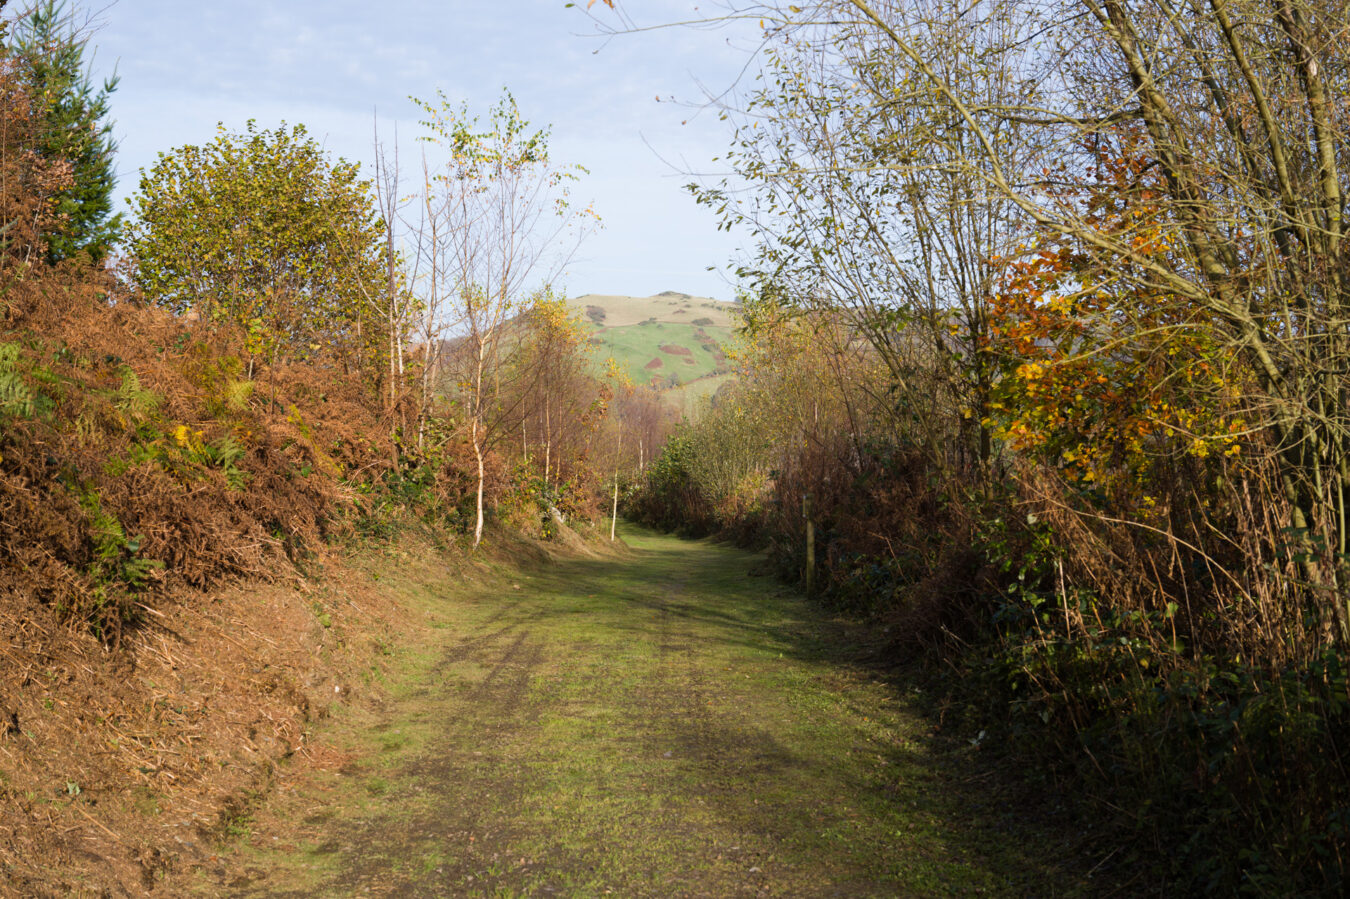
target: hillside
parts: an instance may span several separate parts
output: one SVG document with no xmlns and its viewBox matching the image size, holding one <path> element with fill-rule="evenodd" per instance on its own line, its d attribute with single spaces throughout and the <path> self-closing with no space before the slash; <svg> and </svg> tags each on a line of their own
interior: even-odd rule
<svg viewBox="0 0 1350 899">
<path fill-rule="evenodd" d="M 673 404 L 683 406 L 691 397 L 711 395 L 732 371 L 725 349 L 733 340 L 738 308 L 735 304 L 669 291 L 650 297 L 587 294 L 570 301 L 593 331 L 591 340 L 599 360 L 613 358 L 635 383 L 649 384 L 667 393 Z"/>
</svg>

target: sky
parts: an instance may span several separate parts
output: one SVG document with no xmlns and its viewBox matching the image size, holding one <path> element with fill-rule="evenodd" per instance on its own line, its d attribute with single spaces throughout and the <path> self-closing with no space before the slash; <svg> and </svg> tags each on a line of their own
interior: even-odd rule
<svg viewBox="0 0 1350 899">
<path fill-rule="evenodd" d="M 720 170 L 713 160 L 729 147 L 730 129 L 702 99 L 736 84 L 756 46 L 752 33 L 724 28 L 664 28 L 603 38 L 596 25 L 619 21 L 603 5 L 567 7 L 566 0 L 214 0 L 79 0 L 96 19 L 92 68 L 99 78 L 115 70 L 120 80 L 111 105 L 118 150 L 119 209 L 161 152 L 214 139 L 218 123 L 239 132 L 251 118 L 263 128 L 301 124 L 334 155 L 371 165 L 373 124 L 378 114 L 382 141 L 397 131 L 402 148 L 415 148 L 418 113 L 410 98 L 435 99 L 438 91 L 484 115 L 508 87 L 531 125 L 552 125 L 554 161 L 584 165 L 590 172 L 574 189 L 574 199 L 594 204 L 604 228 L 584 243 L 560 280 L 571 297 L 589 293 L 647 296 L 668 290 L 732 300 L 735 285 L 725 269 L 741 254 L 738 236 L 718 231 L 712 211 L 696 205 L 683 185 Z M 701 14 L 693 0 L 628 0 L 639 25 L 684 21 Z"/>
</svg>

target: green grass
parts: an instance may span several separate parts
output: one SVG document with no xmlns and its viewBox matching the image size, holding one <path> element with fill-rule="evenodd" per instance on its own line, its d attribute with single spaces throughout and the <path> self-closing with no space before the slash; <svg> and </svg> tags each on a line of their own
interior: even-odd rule
<svg viewBox="0 0 1350 899">
<path fill-rule="evenodd" d="M 901 700 L 895 687 L 852 665 L 838 627 L 765 579 L 746 577 L 753 558 L 731 548 L 624 529 L 632 560 L 575 560 L 526 573 L 503 571 L 496 586 L 404 586 L 416 611 L 429 617 L 436 643 L 398 649 L 388 676 L 389 699 L 380 714 L 353 712 L 322 737 L 356 755 L 341 773 L 310 778 L 291 805 L 322 811 L 262 830 L 234 863 L 251 871 L 230 895 L 353 895 L 367 889 L 413 895 L 512 896 L 554 895 L 735 896 L 1072 895 L 1079 882 L 1057 868 L 1045 835 L 1002 808 L 965 749 L 934 745 L 928 726 Z"/>
<path fill-rule="evenodd" d="M 729 363 L 716 349 L 731 342 L 732 334 L 730 328 L 701 327 L 685 324 L 658 321 L 651 323 L 612 328 L 597 328 L 593 336 L 601 341 L 593 353 L 599 359 L 613 358 L 635 383 L 647 383 L 654 378 L 664 380 L 672 376 L 683 384 L 729 370 Z M 662 346 L 683 348 L 689 355 L 665 352 Z M 648 364 L 655 359 L 662 360 L 660 368 L 648 369 Z"/>
<path fill-rule="evenodd" d="M 663 395 L 667 401 L 693 421 L 705 411 L 704 400 L 711 398 L 722 386 L 735 377 L 735 374 L 719 374 L 706 377 L 666 390 Z"/>
<path fill-rule="evenodd" d="M 648 384 L 655 380 L 667 390 L 673 377 L 675 386 L 698 390 L 694 385 L 717 381 L 731 368 L 719 349 L 732 343 L 737 325 L 736 307 L 731 304 L 675 293 L 642 298 L 615 296 L 587 295 L 570 301 L 598 342 L 594 349 L 595 364 L 602 367 L 608 358 L 613 358 L 635 383 Z M 662 346 L 687 350 L 688 354 L 664 352 Z M 646 368 L 655 358 L 661 361 L 660 368 Z M 587 309 L 600 311 L 598 318 L 586 315 Z"/>
</svg>

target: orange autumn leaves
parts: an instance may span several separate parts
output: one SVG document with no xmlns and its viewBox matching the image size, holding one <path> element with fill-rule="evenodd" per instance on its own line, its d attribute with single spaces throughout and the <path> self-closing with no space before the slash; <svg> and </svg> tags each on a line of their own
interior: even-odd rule
<svg viewBox="0 0 1350 899">
<path fill-rule="evenodd" d="M 1201 313 L 1174 295 L 1151 286 L 1145 267 L 1148 263 L 1186 264 L 1170 257 L 1181 242 L 1152 202 L 1154 197 L 1133 158 L 1123 155 L 1102 161 L 1091 190 L 1076 197 L 1088 221 L 1134 252 L 1116 259 L 1056 236 L 1044 236 L 1009 259 L 999 259 L 1002 277 L 990 300 L 990 330 L 985 350 L 999 358 L 1002 376 L 990 402 L 986 424 L 1016 452 L 1046 456 L 1067 474 L 1089 485 L 1105 487 L 1112 482 L 1145 484 L 1156 467 L 1185 456 L 1238 455 L 1245 422 L 1236 412 L 1227 355 Z"/>
</svg>

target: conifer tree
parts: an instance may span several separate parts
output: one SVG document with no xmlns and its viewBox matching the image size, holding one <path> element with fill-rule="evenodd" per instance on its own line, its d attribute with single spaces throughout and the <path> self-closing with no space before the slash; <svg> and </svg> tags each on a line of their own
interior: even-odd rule
<svg viewBox="0 0 1350 899">
<path fill-rule="evenodd" d="M 97 90 L 85 60 L 87 31 L 77 26 L 73 11 L 64 0 L 44 0 L 14 25 L 11 48 L 42 123 L 35 150 L 46 159 L 66 161 L 72 168 L 71 184 L 49 199 L 54 205 L 58 224 L 46 236 L 49 261 L 56 262 L 85 252 L 94 263 L 102 260 L 118 237 L 123 217 L 112 213 L 115 180 L 114 159 L 115 145 L 108 120 L 109 98 L 116 87 L 117 77 L 107 78 Z"/>
</svg>

